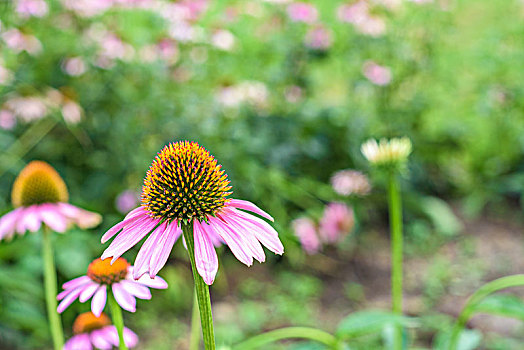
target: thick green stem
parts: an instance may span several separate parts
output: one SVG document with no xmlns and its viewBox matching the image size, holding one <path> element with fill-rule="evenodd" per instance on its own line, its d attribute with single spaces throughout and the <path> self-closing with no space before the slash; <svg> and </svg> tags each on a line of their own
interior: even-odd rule
<svg viewBox="0 0 524 350">
<path fill-rule="evenodd" d="M 60 316 L 57 311 L 57 283 L 56 270 L 54 260 L 54 255 L 51 237 L 52 232 L 45 226 L 43 232 L 42 251 L 42 255 L 44 266 L 44 280 L 45 296 L 50 329 L 55 350 L 61 350 L 63 347 L 64 341 L 61 321 Z"/>
<path fill-rule="evenodd" d="M 200 319 L 198 303 L 197 295 L 196 293 L 196 289 L 194 289 L 194 292 L 192 312 L 190 336 L 190 350 L 199 350 L 201 328 L 200 325 Z"/>
<path fill-rule="evenodd" d="M 473 294 L 471 296 L 466 303 L 456 321 L 452 330 L 452 333 L 449 344 L 449 350 L 456 350 L 461 333 L 467 322 L 474 312 L 477 305 L 485 298 L 489 295 L 497 291 L 507 288 L 519 286 L 524 286 L 524 274 L 506 276 L 492 281 L 482 286 Z"/>
<path fill-rule="evenodd" d="M 182 224 L 183 235 L 186 243 L 192 269 L 200 313 L 200 317 L 203 336 L 205 347 L 206 350 L 215 350 L 215 342 L 212 316 L 211 303 L 208 285 L 203 280 L 196 268 L 194 246 L 193 226 L 192 223 L 187 225 Z"/>
<path fill-rule="evenodd" d="M 400 194 L 399 184 L 397 180 L 396 173 L 392 171 L 389 176 L 389 211 L 390 219 L 391 241 L 392 261 L 391 259 L 392 269 L 391 281 L 392 287 L 392 311 L 397 314 L 402 314 L 402 294 L 403 274 L 402 270 L 403 256 L 402 211 L 402 206 Z M 394 349 L 398 350 L 402 349 L 402 327 L 397 327 L 395 331 L 394 344 Z"/>
<path fill-rule="evenodd" d="M 286 339 L 309 339 L 326 345 L 333 349 L 338 349 L 338 341 L 334 336 L 324 331 L 318 329 L 305 327 L 289 327 L 287 328 L 283 328 L 267 332 L 253 337 L 233 347 L 234 350 L 243 350 L 256 349 L 273 342 Z"/>
<path fill-rule="evenodd" d="M 124 325 L 122 311 L 119 305 L 113 295 L 112 291 L 108 291 L 108 299 L 113 323 L 117 330 L 119 339 L 119 350 L 126 350 L 128 349 L 125 343 L 124 338 Z"/>
</svg>

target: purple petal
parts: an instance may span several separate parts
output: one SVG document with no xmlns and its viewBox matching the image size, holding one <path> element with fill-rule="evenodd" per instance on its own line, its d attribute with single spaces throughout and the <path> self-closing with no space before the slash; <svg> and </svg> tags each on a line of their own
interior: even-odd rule
<svg viewBox="0 0 524 350">
<path fill-rule="evenodd" d="M 131 224 L 140 219 L 144 218 L 149 215 L 138 209 L 143 209 L 139 207 L 128 214 L 125 219 L 120 222 L 116 224 L 112 227 L 102 236 L 101 241 L 102 244 L 106 242 L 116 234 L 124 227 Z"/>
<path fill-rule="evenodd" d="M 100 286 L 99 284 L 93 281 L 93 282 L 89 284 L 85 287 L 84 288 L 83 292 L 80 294 L 79 299 L 80 302 L 83 303 L 92 297 Z"/>
<path fill-rule="evenodd" d="M 160 238 L 159 243 L 154 249 L 151 258 L 149 272 L 150 277 L 153 278 L 167 262 L 168 258 L 176 240 L 179 238 L 182 232 L 175 221 L 169 225 Z"/>
<path fill-rule="evenodd" d="M 214 247 L 209 238 L 202 228 L 199 222 L 196 219 L 193 224 L 194 226 L 194 239 L 195 261 L 197 270 L 206 284 L 211 285 L 214 281 L 218 268 L 218 258 Z"/>
<path fill-rule="evenodd" d="M 274 219 L 268 213 L 264 211 L 254 204 L 250 202 L 245 200 L 236 199 L 232 199 L 228 202 L 230 206 L 244 210 L 250 211 L 259 215 L 273 222 L 274 222 Z"/>
<path fill-rule="evenodd" d="M 148 300 L 151 299 L 151 293 L 148 287 L 145 286 L 139 283 L 127 280 L 123 280 L 118 283 L 128 292 L 128 293 L 137 298 L 142 299 Z"/>
<path fill-rule="evenodd" d="M 209 219 L 209 224 L 203 223 L 201 224 L 202 228 L 206 233 L 213 232 L 218 235 L 223 239 L 237 259 L 248 266 L 251 266 L 253 262 L 252 251 L 245 249 L 247 245 L 242 238 L 238 235 L 235 236 L 229 232 L 225 226 L 226 224 L 222 220 L 211 217 Z"/>
<path fill-rule="evenodd" d="M 140 249 L 135 260 L 133 271 L 133 278 L 137 279 L 149 271 L 150 263 L 154 251 L 157 246 L 160 239 L 162 235 L 166 229 L 166 223 L 163 223 L 155 229 L 147 239 L 143 245 Z"/>
<path fill-rule="evenodd" d="M 107 298 L 107 287 L 106 285 L 102 285 L 93 296 L 91 304 L 91 310 L 94 315 L 98 317 L 100 316 L 105 306 Z"/>
<path fill-rule="evenodd" d="M 80 294 L 84 289 L 84 286 L 79 286 L 66 295 L 60 303 L 57 308 L 57 313 L 61 313 L 77 299 Z"/>
<path fill-rule="evenodd" d="M 270 250 L 277 254 L 283 254 L 284 248 L 278 236 L 278 232 L 266 222 L 252 215 L 238 211 L 238 210 L 233 209 L 230 211 L 234 212 L 234 216 L 238 218 L 238 222 L 242 222 L 245 226 L 251 228 L 257 239 L 265 246 Z"/>
<path fill-rule="evenodd" d="M 62 287 L 64 289 L 71 289 L 76 287 L 87 282 L 92 281 L 89 277 L 84 275 L 71 280 L 63 284 Z"/>
<path fill-rule="evenodd" d="M 116 300 L 121 307 L 126 310 L 131 312 L 135 312 L 136 310 L 136 299 L 130 294 L 118 283 L 112 285 L 112 288 L 113 294 Z"/>
</svg>

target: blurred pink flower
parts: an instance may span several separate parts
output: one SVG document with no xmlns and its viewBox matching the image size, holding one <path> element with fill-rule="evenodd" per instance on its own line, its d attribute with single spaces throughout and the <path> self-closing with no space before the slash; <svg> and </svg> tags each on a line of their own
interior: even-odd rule
<svg viewBox="0 0 524 350">
<path fill-rule="evenodd" d="M 212 45 L 222 50 L 227 51 L 228 51 L 232 50 L 235 44 L 235 37 L 230 31 L 222 29 L 219 29 L 213 33 L 211 40 Z"/>
<path fill-rule="evenodd" d="M 4 67 L 2 62 L 0 59 L 0 85 L 7 85 L 12 82 L 13 77 L 13 73 L 8 69 Z"/>
<path fill-rule="evenodd" d="M 303 95 L 302 88 L 296 85 L 293 85 L 286 88 L 284 94 L 286 100 L 290 103 L 296 103 L 300 101 Z"/>
<path fill-rule="evenodd" d="M 11 97 L 5 102 L 4 106 L 12 112 L 16 117 L 21 119 L 26 122 L 29 122 L 40 119 L 46 116 L 48 112 L 48 109 L 45 102 L 43 98 L 39 96 L 20 96 L 16 95 Z"/>
<path fill-rule="evenodd" d="M 17 29 L 13 28 L 6 31 L 2 33 L 2 37 L 8 48 L 12 50 L 16 53 L 20 53 L 21 51 L 25 51 L 31 55 L 36 55 L 42 51 L 42 46 L 39 40 L 35 37 L 31 35 L 24 34 Z"/>
<path fill-rule="evenodd" d="M 137 192 L 130 190 L 125 190 L 118 195 L 115 200 L 115 205 L 119 212 L 123 213 L 128 213 L 132 209 L 136 208 L 140 201 L 140 196 Z"/>
<path fill-rule="evenodd" d="M 372 61 L 366 61 L 363 66 L 362 71 L 365 77 L 371 82 L 376 85 L 380 86 L 384 86 L 389 84 L 392 80 L 392 76 L 391 69 L 387 67 L 379 65 Z"/>
<path fill-rule="evenodd" d="M 340 5 L 337 9 L 337 16 L 339 20 L 343 22 L 355 24 L 360 22 L 369 15 L 369 4 L 365 1 L 361 0 L 351 4 L 346 4 Z"/>
<path fill-rule="evenodd" d="M 293 220 L 291 224 L 293 228 L 295 236 L 298 237 L 303 249 L 308 254 L 314 254 L 318 252 L 321 248 L 321 243 L 318 237 L 315 224 L 310 218 L 302 217 L 297 219 Z"/>
<path fill-rule="evenodd" d="M 12 112 L 8 110 L 4 109 L 0 109 L 0 128 L 5 130 L 9 130 L 13 129 L 16 124 L 16 118 Z"/>
<path fill-rule="evenodd" d="M 287 8 L 287 12 L 289 17 L 292 21 L 297 22 L 314 23 L 318 18 L 318 10 L 312 5 L 307 3 L 301 2 L 290 3 Z"/>
<path fill-rule="evenodd" d="M 225 107 L 236 107 L 243 103 L 249 104 L 259 108 L 263 108 L 267 105 L 267 101 L 269 97 L 269 91 L 264 83 L 256 81 L 245 81 L 235 85 L 223 87 L 218 93 L 217 98 L 218 102 Z"/>
<path fill-rule="evenodd" d="M 371 189 L 371 186 L 368 179 L 366 175 L 358 171 L 348 169 L 339 171 L 334 174 L 331 179 L 331 183 L 334 190 L 339 194 L 344 196 L 355 195 L 365 195 L 369 193 Z"/>
<path fill-rule="evenodd" d="M 368 16 L 361 21 L 355 24 L 356 29 L 361 33 L 367 35 L 374 37 L 378 37 L 382 35 L 386 32 L 386 25 L 385 21 L 381 18 L 374 16 Z"/>
<path fill-rule="evenodd" d="M 322 26 L 316 26 L 309 29 L 305 37 L 304 42 L 306 46 L 312 49 L 319 50 L 325 50 L 329 48 L 332 44 L 332 34 L 330 30 Z"/>
<path fill-rule="evenodd" d="M 71 76 L 79 76 L 85 73 L 87 69 L 86 63 L 85 62 L 82 57 L 72 57 L 64 60 L 62 64 L 62 70 L 67 74 Z"/>
<path fill-rule="evenodd" d="M 83 110 L 81 106 L 76 102 L 72 100 L 68 99 L 67 99 L 62 103 L 61 113 L 65 121 L 66 122 L 70 124 L 77 124 L 81 119 L 83 114 Z"/>
<path fill-rule="evenodd" d="M 41 17 L 45 16 L 48 12 L 48 6 L 45 0 L 18 0 L 16 4 L 16 12 L 23 18 L 28 18 L 32 16 L 37 17 Z"/>
<path fill-rule="evenodd" d="M 319 226 L 319 234 L 322 241 L 329 244 L 335 243 L 339 241 L 353 229 L 354 225 L 354 217 L 353 210 L 344 203 L 330 203 L 325 207 L 323 216 L 320 221 Z"/>
<path fill-rule="evenodd" d="M 113 5 L 113 1 L 109 0 L 62 0 L 62 3 L 65 8 L 72 11 L 79 16 L 84 17 L 91 17 L 102 13 L 108 9 Z"/>
</svg>

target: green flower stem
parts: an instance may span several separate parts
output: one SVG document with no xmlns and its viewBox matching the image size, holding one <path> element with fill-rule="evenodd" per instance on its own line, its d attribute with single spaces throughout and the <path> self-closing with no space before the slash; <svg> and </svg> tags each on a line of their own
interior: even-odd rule
<svg viewBox="0 0 524 350">
<path fill-rule="evenodd" d="M 126 350 L 128 349 L 125 343 L 124 338 L 124 325 L 122 311 L 119 304 L 117 302 L 112 293 L 112 291 L 108 291 L 108 298 L 109 306 L 111 313 L 113 323 L 117 330 L 119 338 L 119 350 Z"/>
<path fill-rule="evenodd" d="M 467 300 L 466 304 L 459 315 L 453 327 L 449 345 L 449 350 L 456 350 L 460 336 L 460 335 L 467 322 L 474 312 L 477 305 L 485 298 L 489 295 L 497 291 L 507 288 L 519 286 L 524 286 L 524 274 L 506 276 L 492 281 L 482 286 Z"/>
<path fill-rule="evenodd" d="M 205 347 L 206 350 L 215 350 L 215 342 L 212 316 L 211 303 L 208 285 L 203 281 L 196 268 L 194 246 L 193 226 L 191 222 L 189 225 L 183 224 L 181 225 L 183 234 L 187 247 L 192 269 L 200 313 L 200 317 L 203 336 Z"/>
<path fill-rule="evenodd" d="M 298 338 L 312 340 L 326 345 L 333 349 L 338 349 L 339 345 L 338 340 L 332 335 L 324 331 L 318 329 L 305 327 L 288 327 L 267 332 L 253 337 L 233 347 L 233 350 L 243 350 L 256 349 L 261 347 L 264 345 L 280 340 Z"/>
<path fill-rule="evenodd" d="M 44 225 L 42 247 L 42 255 L 44 266 L 44 283 L 46 303 L 51 333 L 55 350 L 62 350 L 64 342 L 62 327 L 60 316 L 57 311 L 57 280 L 53 248 L 51 238 L 52 232 Z"/>
<path fill-rule="evenodd" d="M 191 326 L 190 341 L 190 345 L 189 350 L 198 350 L 200 342 L 200 317 L 199 312 L 198 301 L 196 292 L 195 288 L 193 294 L 194 294 L 192 311 Z"/>
<path fill-rule="evenodd" d="M 392 261 L 392 273 L 391 277 L 392 289 L 392 309 L 394 313 L 401 315 L 402 313 L 402 294 L 403 274 L 402 270 L 403 256 L 402 211 L 402 207 L 399 184 L 395 172 L 391 171 L 389 175 L 389 185 L 388 189 L 389 195 L 389 209 L 390 221 L 391 239 Z M 394 349 L 398 350 L 402 349 L 402 327 L 397 327 L 395 331 L 394 344 Z"/>
</svg>

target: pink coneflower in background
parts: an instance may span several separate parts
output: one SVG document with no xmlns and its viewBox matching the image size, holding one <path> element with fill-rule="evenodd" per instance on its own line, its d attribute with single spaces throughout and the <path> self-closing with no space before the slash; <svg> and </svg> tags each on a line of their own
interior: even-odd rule
<svg viewBox="0 0 524 350">
<path fill-rule="evenodd" d="M 119 338 L 118 333 L 115 327 L 111 325 L 111 321 L 107 315 L 103 313 L 98 317 L 89 311 L 78 315 L 73 324 L 73 337 L 68 340 L 64 346 L 64 350 L 90 350 L 94 348 L 101 349 L 111 349 L 119 346 Z M 124 342 L 128 348 L 132 348 L 136 346 L 138 342 L 138 336 L 132 331 L 125 326 L 123 330 Z"/>
<path fill-rule="evenodd" d="M 318 18 L 318 10 L 312 5 L 307 3 L 299 2 L 295 2 L 288 5 L 287 10 L 288 15 L 291 20 L 295 22 L 304 22 L 310 24 L 315 22 Z"/>
<path fill-rule="evenodd" d="M 231 51 L 233 48 L 235 44 L 235 37 L 230 31 L 223 29 L 221 29 L 214 32 L 211 38 L 211 42 L 213 46 L 217 47 L 219 49 L 226 51 Z"/>
<path fill-rule="evenodd" d="M 88 267 L 87 275 L 76 278 L 63 284 L 64 291 L 57 295 L 57 300 L 62 300 L 58 306 L 57 311 L 61 313 L 78 298 L 82 303 L 92 298 L 91 307 L 92 313 L 96 316 L 100 316 L 106 304 L 108 288 L 110 288 L 116 300 L 121 307 L 126 310 L 132 312 L 136 312 L 136 298 L 151 300 L 151 294 L 148 288 L 166 289 L 168 285 L 162 278 L 158 276 L 151 278 L 148 276 L 143 276 L 137 280 L 132 279 L 133 268 L 124 258 L 118 258 L 112 265 L 109 260 L 95 259 Z"/>
<path fill-rule="evenodd" d="M 319 226 L 319 233 L 322 241 L 329 244 L 336 243 L 353 229 L 355 221 L 354 218 L 353 210 L 344 203 L 330 203 L 325 207 L 323 216 L 320 221 Z"/>
<path fill-rule="evenodd" d="M 291 224 L 293 228 L 295 236 L 297 236 L 304 250 L 308 254 L 316 254 L 321 248 L 321 243 L 318 237 L 317 230 L 315 223 L 311 219 L 304 217 L 303 217 L 293 220 Z"/>
<path fill-rule="evenodd" d="M 387 67 L 379 65 L 373 61 L 367 61 L 363 63 L 362 72 L 367 79 L 374 84 L 380 86 L 384 86 L 389 84 L 392 80 L 392 76 L 391 69 Z"/>
<path fill-rule="evenodd" d="M 102 219 L 99 214 L 87 211 L 67 203 L 68 197 L 67 187 L 58 173 L 47 163 L 40 161 L 32 161 L 21 171 L 14 183 L 12 193 L 12 203 L 17 208 L 0 218 L 0 239 L 10 239 L 17 233 L 22 235 L 27 231 L 34 232 L 38 231 L 43 223 L 56 232 L 63 233 L 74 223 L 81 228 L 89 228 L 98 225 Z"/>
<path fill-rule="evenodd" d="M 11 95 L 4 104 L 4 108 L 8 109 L 18 118 L 19 118 L 25 122 L 29 122 L 34 121 L 40 119 L 44 117 L 48 114 L 48 108 L 45 101 L 43 97 L 39 96 L 25 96 Z"/>
<path fill-rule="evenodd" d="M 370 10 L 370 6 L 368 2 L 363 0 L 361 0 L 354 3 L 341 5 L 337 9 L 337 16 L 340 21 L 353 24 L 357 31 L 365 35 L 376 37 L 383 35 L 386 30 L 386 22 L 381 18 L 371 14 Z"/>
<path fill-rule="evenodd" d="M 125 190 L 118 195 L 115 200 L 115 205 L 119 212 L 123 214 L 128 212 L 134 208 L 139 204 L 140 200 L 140 194 L 135 191 L 129 190 Z"/>
<path fill-rule="evenodd" d="M 87 69 L 87 65 L 82 57 L 71 57 L 66 59 L 65 59 L 62 64 L 62 70 L 67 74 L 71 76 L 79 76 L 85 73 Z"/>
<path fill-rule="evenodd" d="M 31 35 L 22 33 L 22 32 L 15 28 L 6 31 L 1 34 L 2 38 L 6 44 L 7 47 L 17 53 L 24 51 L 31 55 L 35 55 L 39 54 L 42 50 L 42 45 L 39 40 L 35 37 Z"/>
<path fill-rule="evenodd" d="M 32 16 L 37 17 L 41 17 L 45 16 L 48 12 L 48 6 L 45 0 L 18 0 L 16 3 L 16 12 L 23 18 L 28 18 Z"/>
<path fill-rule="evenodd" d="M 328 29 L 322 26 L 315 26 L 310 28 L 306 34 L 304 41 L 305 45 L 310 48 L 316 50 L 325 50 L 329 48 L 332 44 L 332 32 Z"/>
<path fill-rule="evenodd" d="M 10 130 L 14 128 L 16 124 L 16 118 L 12 112 L 8 110 L 4 109 L 0 109 L 0 128 L 4 129 L 5 130 Z"/>
<path fill-rule="evenodd" d="M 347 169 L 336 172 L 332 177 L 331 182 L 332 186 L 336 193 L 344 196 L 355 195 L 359 195 L 361 196 L 369 194 L 371 190 L 371 185 L 366 175 L 361 172 L 355 170 Z"/>
<path fill-rule="evenodd" d="M 102 255 L 102 259 L 111 257 L 115 260 L 149 234 L 136 258 L 132 277 L 138 278 L 147 273 L 153 278 L 165 264 L 174 244 L 181 234 L 181 225 L 193 229 L 195 263 L 196 269 L 207 285 L 213 284 L 218 268 L 218 259 L 213 243 L 213 236 L 219 236 L 231 250 L 237 259 L 249 266 L 253 264 L 253 258 L 263 263 L 265 256 L 262 245 L 277 254 L 281 254 L 285 251 L 277 233 L 267 222 L 247 212 L 255 213 L 273 222 L 272 217 L 252 203 L 247 201 L 229 198 L 231 187 L 225 173 L 211 154 L 196 142 L 180 141 L 166 146 L 157 154 L 145 177 L 142 195 L 142 205 L 129 213 L 124 220 L 107 231 L 102 238 L 102 244 L 118 233 L 115 239 Z"/>
</svg>

